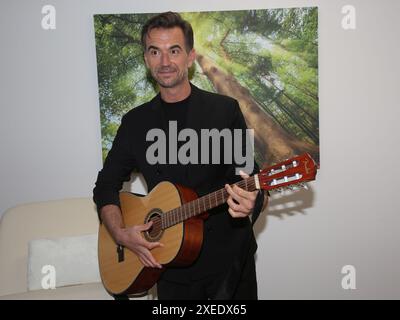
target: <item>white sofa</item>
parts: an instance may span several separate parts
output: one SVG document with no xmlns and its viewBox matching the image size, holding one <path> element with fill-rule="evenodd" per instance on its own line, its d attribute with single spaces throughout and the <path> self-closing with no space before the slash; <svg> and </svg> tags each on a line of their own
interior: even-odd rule
<svg viewBox="0 0 400 320">
<path fill-rule="evenodd" d="M 71 266 L 75 267 L 79 263 L 83 263 L 79 257 L 68 257 L 60 253 L 60 259 L 70 265 L 65 268 L 63 273 L 69 273 L 69 279 L 54 289 L 46 289 L 32 290 L 34 277 L 32 277 L 32 243 L 36 243 L 36 247 L 50 239 L 62 239 L 58 242 L 61 249 L 60 252 L 64 252 L 63 241 L 67 239 L 83 239 L 87 235 L 96 236 L 98 231 L 98 218 L 93 201 L 89 198 L 77 198 L 20 205 L 8 210 L 3 214 L 0 224 L 0 299 L 114 299 L 105 290 L 98 276 L 94 275 L 86 280 L 81 278 L 75 279 L 75 284 L 71 279 Z M 97 248 L 92 247 L 91 266 L 98 270 L 97 262 L 93 265 L 93 260 L 97 258 Z M 63 279 L 62 269 L 57 272 L 56 283 L 60 283 L 59 279 Z M 150 299 L 148 295 L 145 299 Z"/>
</svg>

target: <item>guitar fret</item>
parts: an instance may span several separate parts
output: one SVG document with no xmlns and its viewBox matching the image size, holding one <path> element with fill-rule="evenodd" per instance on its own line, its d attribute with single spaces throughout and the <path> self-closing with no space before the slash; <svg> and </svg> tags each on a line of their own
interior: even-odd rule
<svg viewBox="0 0 400 320">
<path fill-rule="evenodd" d="M 211 193 L 198 198 L 168 212 L 168 214 L 161 216 L 161 225 L 163 229 L 167 228 L 174 225 L 186 220 L 191 217 L 204 212 L 221 204 L 226 202 L 228 196 L 229 196 L 224 187 L 218 190 Z M 250 181 L 250 178 L 242 180 L 234 184 L 249 191 L 255 190 L 255 186 L 256 182 L 254 175 Z"/>
<path fill-rule="evenodd" d="M 187 219 L 187 206 L 185 205 L 182 207 L 183 209 L 184 218 Z"/>
<path fill-rule="evenodd" d="M 223 203 L 225 203 L 229 195 L 224 187 L 218 190 L 189 202 L 184 204 L 179 207 L 172 210 L 168 212 L 168 214 L 162 216 L 161 221 L 162 228 L 165 229 L 188 219 L 198 214 L 205 212 L 210 209 L 218 206 Z M 256 181 L 254 176 L 247 179 L 244 179 L 234 184 L 248 191 L 255 190 Z"/>
<path fill-rule="evenodd" d="M 168 228 L 170 226 L 169 222 L 169 218 L 170 212 L 167 216 L 167 222 Z"/>
</svg>

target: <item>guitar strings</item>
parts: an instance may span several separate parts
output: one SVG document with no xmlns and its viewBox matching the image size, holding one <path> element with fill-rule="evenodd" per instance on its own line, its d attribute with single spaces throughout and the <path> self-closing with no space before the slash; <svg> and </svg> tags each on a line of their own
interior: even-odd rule
<svg viewBox="0 0 400 320">
<path fill-rule="evenodd" d="M 228 197 L 228 194 L 225 188 L 222 188 L 214 192 L 191 201 L 186 203 L 179 207 L 166 212 L 163 215 L 152 220 L 153 221 L 152 232 L 159 232 L 160 230 L 165 229 L 181 222 L 191 217 L 199 214 L 225 203 Z M 242 180 L 234 184 L 245 190 L 252 191 L 256 189 L 254 176 L 247 178 Z M 203 202 L 202 207 L 204 208 L 200 208 L 201 202 Z M 208 199 L 208 206 L 205 204 Z"/>
</svg>

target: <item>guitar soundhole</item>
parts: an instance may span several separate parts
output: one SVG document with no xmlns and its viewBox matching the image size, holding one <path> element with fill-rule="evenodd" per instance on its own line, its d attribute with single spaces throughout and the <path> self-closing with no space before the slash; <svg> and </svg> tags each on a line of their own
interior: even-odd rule
<svg viewBox="0 0 400 320">
<path fill-rule="evenodd" d="M 153 224 L 150 229 L 144 232 L 144 236 L 148 241 L 152 242 L 159 241 L 161 238 L 164 230 L 162 229 L 161 220 L 162 211 L 159 209 L 153 209 L 147 216 L 145 220 L 145 224 L 153 220 Z"/>
</svg>

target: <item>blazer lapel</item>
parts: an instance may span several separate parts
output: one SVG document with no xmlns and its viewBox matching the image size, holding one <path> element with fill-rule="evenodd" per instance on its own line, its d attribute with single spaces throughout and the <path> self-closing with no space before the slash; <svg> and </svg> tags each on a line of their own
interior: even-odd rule
<svg viewBox="0 0 400 320">
<path fill-rule="evenodd" d="M 168 132 L 168 124 L 166 120 L 164 110 L 162 109 L 161 96 L 159 92 L 152 100 L 150 103 L 150 107 L 151 107 L 153 112 L 152 117 L 153 117 L 152 121 L 154 122 L 154 127 L 157 127 L 164 130 L 164 132 Z"/>
<path fill-rule="evenodd" d="M 189 101 L 186 123 L 186 128 L 193 128 L 199 135 L 201 129 L 207 127 L 203 123 L 205 120 L 204 114 L 204 110 L 202 110 L 202 102 L 203 104 L 202 94 L 201 90 L 192 84 L 191 85 L 192 90 L 191 93 L 191 97 Z"/>
</svg>

